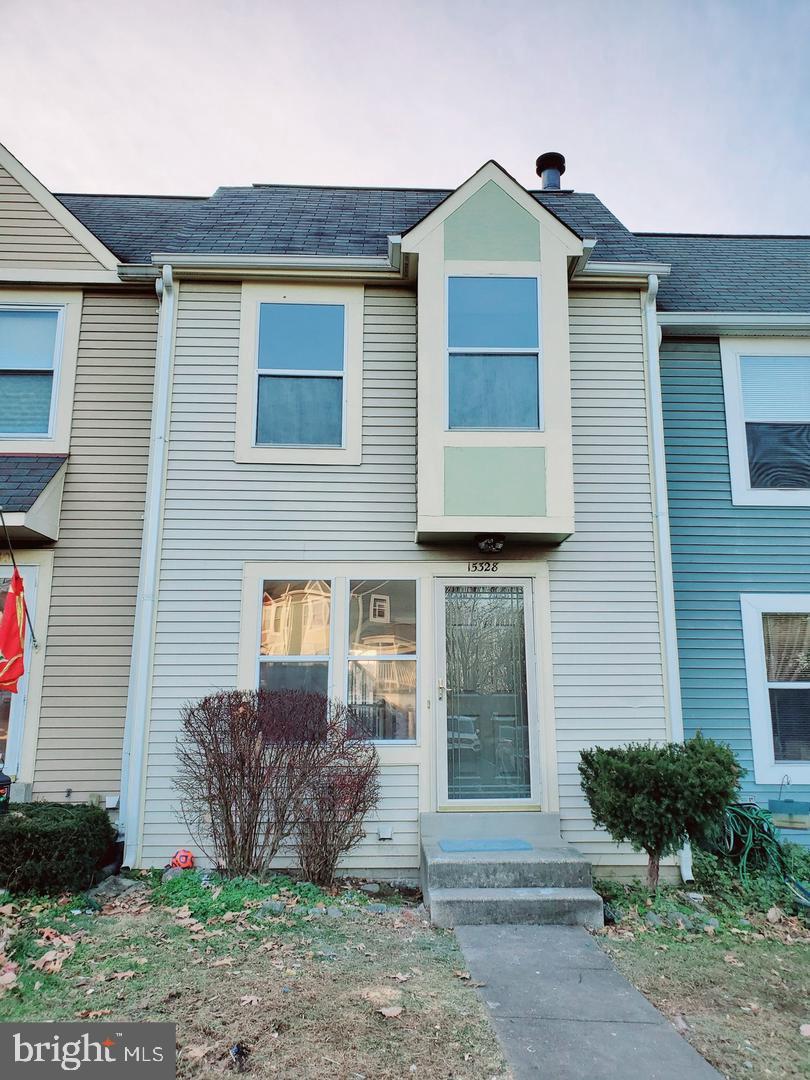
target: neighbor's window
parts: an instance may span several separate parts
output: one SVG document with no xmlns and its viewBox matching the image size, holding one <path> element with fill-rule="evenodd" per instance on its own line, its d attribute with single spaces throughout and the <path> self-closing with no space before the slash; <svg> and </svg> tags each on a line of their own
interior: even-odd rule
<svg viewBox="0 0 810 1080">
<path fill-rule="evenodd" d="M 810 354 L 806 356 L 740 356 L 740 373 L 750 485 L 751 489 L 810 489 Z"/>
<path fill-rule="evenodd" d="M 762 506 L 775 505 L 810 506 L 810 339 L 786 338 L 773 339 L 759 338 L 742 339 L 720 338 L 732 498 L 734 505 Z"/>
<path fill-rule="evenodd" d="M 260 307 L 258 337 L 256 440 L 257 446 L 338 447 L 343 446 L 345 354 L 345 310 L 343 305 L 298 303 L 262 303 Z"/>
<path fill-rule="evenodd" d="M 362 719 L 364 728 L 372 738 L 380 740 L 414 740 L 416 733 L 417 642 L 416 582 L 412 580 L 351 580 L 349 594 L 348 690 L 347 705 Z"/>
<path fill-rule="evenodd" d="M 327 695 L 329 686 L 331 587 L 327 580 L 265 580 L 263 584 L 259 667 L 259 687 L 264 690 L 300 690 Z"/>
<path fill-rule="evenodd" d="M 52 403 L 55 377 L 60 314 L 59 310 L 30 308 L 0 308 L 0 436 L 49 436 L 51 429 Z"/>
<path fill-rule="evenodd" d="M 450 277 L 448 283 L 448 363 L 449 429 L 539 430 L 542 426 L 538 285 L 538 279 L 531 277 Z"/>
<path fill-rule="evenodd" d="M 810 762 L 810 612 L 763 613 L 762 622 L 774 757 L 775 763 Z"/>
</svg>

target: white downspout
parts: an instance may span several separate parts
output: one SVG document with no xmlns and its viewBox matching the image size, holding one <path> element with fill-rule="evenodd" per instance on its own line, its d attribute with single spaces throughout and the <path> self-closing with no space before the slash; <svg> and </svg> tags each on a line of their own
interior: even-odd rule
<svg viewBox="0 0 810 1080">
<path fill-rule="evenodd" d="M 671 735 L 672 741 L 683 742 L 684 734 L 679 665 L 667 490 L 665 446 L 659 352 L 661 332 L 657 322 L 656 300 L 659 282 L 657 275 L 649 274 L 643 312 L 648 371 L 651 448 L 654 495 L 654 519 L 659 562 L 663 651 L 666 676 Z M 680 854 L 681 877 L 685 880 L 692 880 L 691 846 L 687 843 Z"/>
<path fill-rule="evenodd" d="M 172 267 L 166 264 L 155 284 L 160 303 L 154 383 L 152 417 L 140 565 L 133 635 L 132 654 L 124 734 L 119 821 L 125 840 L 124 863 L 131 866 L 138 852 L 152 665 L 162 514 L 168 438 L 175 297 Z"/>
</svg>

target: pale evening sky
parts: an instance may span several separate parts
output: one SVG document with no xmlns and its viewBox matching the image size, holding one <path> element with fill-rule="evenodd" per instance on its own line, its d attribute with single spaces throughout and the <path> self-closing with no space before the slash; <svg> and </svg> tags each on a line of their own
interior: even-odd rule
<svg viewBox="0 0 810 1080">
<path fill-rule="evenodd" d="M 218 185 L 274 182 L 441 187 L 455 186 L 492 157 L 528 187 L 538 186 L 533 160 L 543 150 L 561 150 L 569 162 L 563 185 L 594 192 L 632 229 L 670 231 L 810 233 L 810 0 L 340 0 L 26 0 L 0 0 L 0 39 L 2 43 L 0 140 L 54 191 L 209 195 Z"/>
</svg>

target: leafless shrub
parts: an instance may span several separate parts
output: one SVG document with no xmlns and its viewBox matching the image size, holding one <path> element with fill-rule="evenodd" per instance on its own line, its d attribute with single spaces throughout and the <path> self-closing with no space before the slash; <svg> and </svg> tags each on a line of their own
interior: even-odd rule
<svg viewBox="0 0 810 1080">
<path fill-rule="evenodd" d="M 182 732 L 177 748 L 179 767 L 176 782 L 184 819 L 199 846 L 219 867 L 235 875 L 265 873 L 282 845 L 298 825 L 295 844 L 301 863 L 322 877 L 328 872 L 332 881 L 339 856 L 362 837 L 362 818 L 376 802 L 378 765 L 375 748 L 359 734 L 344 705 L 320 695 L 296 691 L 223 691 L 186 705 L 181 712 Z M 314 852 L 319 849 L 330 854 L 316 858 Z"/>
<path fill-rule="evenodd" d="M 178 742 L 179 773 L 176 782 L 184 818 L 197 843 L 220 867 L 234 874 L 260 874 L 266 871 L 292 827 L 305 778 L 318 761 L 324 720 L 324 704 L 311 701 L 312 696 L 258 691 L 223 691 L 186 705 L 181 712 L 182 735 Z"/>
<path fill-rule="evenodd" d="M 293 838 L 302 877 L 324 887 L 330 887 L 334 882 L 339 859 L 362 839 L 364 818 L 376 807 L 379 797 L 379 761 L 376 749 L 363 730 L 357 718 L 340 702 L 331 702 L 329 707 L 322 765 L 308 775 L 299 805 Z"/>
</svg>

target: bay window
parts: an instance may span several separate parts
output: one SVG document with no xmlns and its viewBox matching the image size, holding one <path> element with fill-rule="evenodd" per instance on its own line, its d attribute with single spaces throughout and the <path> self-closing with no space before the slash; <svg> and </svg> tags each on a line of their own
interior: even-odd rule
<svg viewBox="0 0 810 1080">
<path fill-rule="evenodd" d="M 538 279 L 533 277 L 493 277 L 453 276 L 448 279 L 448 426 L 450 430 L 542 430 L 542 403 Z"/>
</svg>

